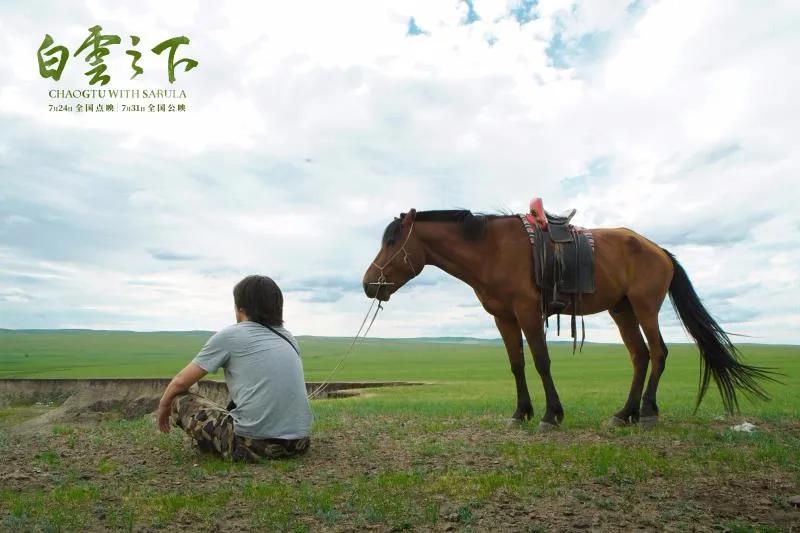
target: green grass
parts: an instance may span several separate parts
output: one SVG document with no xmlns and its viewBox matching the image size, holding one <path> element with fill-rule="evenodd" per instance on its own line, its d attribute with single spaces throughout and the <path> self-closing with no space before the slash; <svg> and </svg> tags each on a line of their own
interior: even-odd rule
<svg viewBox="0 0 800 533">
<path fill-rule="evenodd" d="M 43 411 L 44 407 L 10 406 L 0 410 L 0 450 L 18 450 L 13 468 L 41 470 L 46 480 L 17 490 L 0 489 L 0 529 L 42 530 L 121 529 L 239 529 L 301 531 L 328 529 L 428 529 L 446 522 L 460 529 L 561 529 L 599 515 L 604 529 L 721 527 L 739 531 L 785 529 L 794 517 L 783 496 L 797 492 L 800 481 L 800 347 L 742 345 L 746 361 L 782 371 L 784 384 L 767 383 L 772 402 L 742 403 L 742 415 L 726 419 L 713 385 L 699 411 L 693 414 L 699 367 L 697 351 L 690 345 L 673 343 L 659 391 L 662 425 L 651 432 L 635 427 L 612 430 L 602 425 L 626 398 L 632 373 L 623 346 L 590 344 L 574 356 L 569 345 L 551 344 L 552 372 L 567 415 L 562 429 L 550 435 L 537 434 L 535 423 L 508 428 L 505 421 L 515 407 L 514 384 L 503 347 L 495 343 L 466 344 L 375 340 L 360 345 L 334 379 L 339 380 L 409 380 L 429 383 L 423 386 L 376 389 L 364 397 L 312 402 L 316 420 L 311 454 L 306 458 L 251 466 L 195 455 L 181 433 L 156 434 L 150 419 L 107 421 L 91 429 L 62 422 L 49 428 L 45 437 L 16 437 L 13 427 Z M 207 339 L 208 333 L 0 332 L 0 378 L 169 377 L 186 364 Z M 325 378 L 348 343 L 341 339 L 301 339 L 307 380 Z M 737 514 L 738 492 L 755 493 L 770 506 L 755 521 L 747 511 Z M 541 383 L 528 354 L 527 376 L 538 417 L 544 411 Z M 750 435 L 728 429 L 742 418 L 757 424 L 759 431 Z M 694 499 L 720 487 L 730 489 L 700 503 Z M 729 508 L 715 507 L 718 502 L 734 501 Z"/>
<path fill-rule="evenodd" d="M 371 411 L 422 409 L 432 414 L 451 410 L 455 402 L 458 410 L 472 413 L 508 411 L 514 393 L 513 382 L 504 349 L 499 343 L 453 344 L 414 341 L 366 340 L 351 355 L 334 380 L 405 380 L 441 383 L 431 387 L 387 391 L 374 401 L 357 404 L 364 415 Z M 203 332 L 132 333 L 128 332 L 20 332 L 0 331 L 0 378 L 22 378 L 171 377 L 195 355 L 210 334 Z M 612 344 L 587 344 L 582 353 L 572 355 L 569 344 L 552 343 L 550 349 L 555 382 L 568 413 L 567 422 L 606 417 L 622 404 L 629 388 L 631 369 L 624 346 Z M 747 362 L 777 369 L 785 374 L 785 386 L 769 384 L 768 388 L 773 394 L 773 402 L 756 405 L 760 416 L 769 419 L 796 415 L 800 408 L 800 348 L 793 346 L 741 345 Z M 699 364 L 695 346 L 687 344 L 671 344 L 667 367 L 659 389 L 659 402 L 663 410 L 684 417 L 692 414 L 696 392 Z M 346 339 L 301 338 L 301 344 L 307 381 L 326 378 L 349 343 Z M 700 413 L 721 414 L 721 405 L 713 385 Z M 529 355 L 527 369 L 530 390 L 541 399 L 541 385 Z M 223 379 L 220 373 L 210 378 Z"/>
</svg>

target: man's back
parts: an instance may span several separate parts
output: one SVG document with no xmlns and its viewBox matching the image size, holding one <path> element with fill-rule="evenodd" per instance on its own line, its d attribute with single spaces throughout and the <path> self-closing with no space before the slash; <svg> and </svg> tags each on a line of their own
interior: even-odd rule
<svg viewBox="0 0 800 533">
<path fill-rule="evenodd" d="M 224 368 L 226 382 L 236 407 L 231 411 L 236 434 L 244 437 L 257 438 L 297 439 L 309 436 L 312 418 L 305 387 L 302 362 L 295 349 L 298 345 L 292 335 L 283 327 L 275 327 L 289 342 L 277 335 L 268 328 L 255 322 L 244 321 L 222 329 L 211 338 L 192 362 L 209 372 L 214 372 L 220 367 Z"/>
</svg>

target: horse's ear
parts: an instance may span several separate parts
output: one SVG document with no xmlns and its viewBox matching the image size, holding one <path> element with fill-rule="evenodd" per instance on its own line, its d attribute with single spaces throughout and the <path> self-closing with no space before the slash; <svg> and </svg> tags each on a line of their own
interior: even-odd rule
<svg viewBox="0 0 800 533">
<path fill-rule="evenodd" d="M 416 210 L 412 207 L 407 214 L 402 218 L 402 224 L 404 228 L 410 226 L 415 220 L 416 214 Z"/>
</svg>

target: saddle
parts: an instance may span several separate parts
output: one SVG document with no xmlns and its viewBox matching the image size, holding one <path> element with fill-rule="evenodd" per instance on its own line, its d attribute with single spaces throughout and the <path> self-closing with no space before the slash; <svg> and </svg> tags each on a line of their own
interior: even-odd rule
<svg viewBox="0 0 800 533">
<path fill-rule="evenodd" d="M 532 246 L 535 281 L 541 292 L 541 312 L 549 326 L 548 316 L 557 315 L 557 334 L 560 334 L 560 314 L 570 305 L 571 329 L 574 350 L 577 342 L 576 315 L 580 315 L 581 295 L 595 292 L 594 271 L 594 238 L 589 230 L 571 225 L 571 221 L 576 212 L 575 208 L 561 215 L 554 215 L 546 211 L 540 198 L 536 198 L 531 201 L 529 214 L 520 216 Z M 583 331 L 581 342 L 581 348 L 585 338 L 585 329 L 581 315 Z"/>
</svg>

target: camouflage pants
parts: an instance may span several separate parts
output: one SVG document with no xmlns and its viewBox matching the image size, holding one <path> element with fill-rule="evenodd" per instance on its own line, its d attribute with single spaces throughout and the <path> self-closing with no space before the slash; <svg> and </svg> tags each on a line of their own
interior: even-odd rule
<svg viewBox="0 0 800 533">
<path fill-rule="evenodd" d="M 171 406 L 171 423 L 185 431 L 197 444 L 202 451 L 213 453 L 235 460 L 254 462 L 265 459 L 285 458 L 303 454 L 308 450 L 310 441 L 307 437 L 295 440 L 277 439 L 253 439 L 236 435 L 232 416 L 225 408 L 208 399 L 193 393 L 187 393 L 174 397 Z"/>
</svg>

